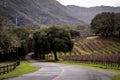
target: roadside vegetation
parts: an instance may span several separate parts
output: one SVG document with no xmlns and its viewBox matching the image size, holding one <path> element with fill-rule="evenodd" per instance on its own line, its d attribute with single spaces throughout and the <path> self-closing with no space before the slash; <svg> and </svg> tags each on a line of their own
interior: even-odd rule
<svg viewBox="0 0 120 80">
<path fill-rule="evenodd" d="M 112 75 L 113 79 L 114 80 L 120 80 L 120 74 L 116 75 Z"/>
<path fill-rule="evenodd" d="M 119 70 L 118 67 L 114 66 L 114 67 L 110 65 L 112 64 L 107 64 L 107 66 L 101 63 L 100 65 L 100 63 L 96 63 L 84 62 L 70 61 L 60 61 L 57 63 L 61 63 L 65 65 L 69 65 L 78 66 L 82 66 L 88 68 L 96 69 L 100 70 L 104 70 L 114 72 L 118 73 L 116 72 L 120 72 L 120 68 Z M 113 64 L 116 65 L 118 64 Z"/>
<path fill-rule="evenodd" d="M 4 80 L 3 79 L 16 77 L 29 73 L 34 72 L 40 69 L 40 68 L 35 66 L 31 63 L 26 61 L 21 61 L 21 65 L 19 66 L 13 71 L 9 73 L 2 75 L 0 75 L 0 80 Z"/>
</svg>

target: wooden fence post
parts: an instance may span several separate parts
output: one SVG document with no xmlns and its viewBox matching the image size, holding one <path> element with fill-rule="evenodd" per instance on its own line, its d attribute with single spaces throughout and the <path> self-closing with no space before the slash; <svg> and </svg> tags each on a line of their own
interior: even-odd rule
<svg viewBox="0 0 120 80">
<path fill-rule="evenodd" d="M 8 73 L 16 69 L 17 66 L 20 65 L 20 61 L 19 60 L 15 62 L 15 63 L 4 66 L 1 66 L 0 69 L 0 75 L 3 74 Z"/>
<path fill-rule="evenodd" d="M 2 72 L 2 68 L 0 66 L 0 76 Z"/>
<path fill-rule="evenodd" d="M 3 74 L 5 74 L 6 73 L 5 68 L 5 66 L 3 66 Z"/>
</svg>

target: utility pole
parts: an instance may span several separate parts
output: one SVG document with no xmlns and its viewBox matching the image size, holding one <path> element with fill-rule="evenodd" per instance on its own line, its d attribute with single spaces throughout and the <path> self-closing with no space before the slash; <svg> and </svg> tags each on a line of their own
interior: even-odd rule
<svg viewBox="0 0 120 80">
<path fill-rule="evenodd" d="M 18 26 L 18 18 L 16 16 L 16 26 Z"/>
</svg>

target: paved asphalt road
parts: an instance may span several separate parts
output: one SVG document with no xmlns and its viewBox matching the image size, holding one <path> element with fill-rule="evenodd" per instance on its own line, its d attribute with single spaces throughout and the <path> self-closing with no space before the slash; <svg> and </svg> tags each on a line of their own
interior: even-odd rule
<svg viewBox="0 0 120 80">
<path fill-rule="evenodd" d="M 88 69 L 83 67 L 71 66 L 67 66 L 60 64 L 56 63 L 42 62 L 38 62 L 34 60 L 30 60 L 30 57 L 28 57 L 32 54 L 28 54 L 30 55 L 26 56 L 26 59 L 30 61 L 31 63 L 32 61 L 34 66 L 35 65 L 36 67 L 36 65 L 41 67 L 41 69 L 35 72 L 21 76 L 16 78 L 6 79 L 7 80 L 112 80 L 109 76 L 105 75 L 108 73 L 109 73 L 109 72 L 94 70 Z"/>
</svg>

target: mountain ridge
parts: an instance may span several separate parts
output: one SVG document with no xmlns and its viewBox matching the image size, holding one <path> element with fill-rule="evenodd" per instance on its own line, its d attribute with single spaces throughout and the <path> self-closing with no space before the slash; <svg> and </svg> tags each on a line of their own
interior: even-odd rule
<svg viewBox="0 0 120 80">
<path fill-rule="evenodd" d="M 67 24 L 73 26 L 75 26 L 79 24 L 84 24 L 86 23 L 80 20 L 75 17 L 73 16 L 75 15 L 70 14 L 68 9 L 64 6 L 55 0 L 10 0 L 7 7 L 0 7 L 0 14 L 3 15 L 7 16 L 15 25 L 16 16 L 18 19 L 18 25 L 52 25 L 54 24 L 59 25 L 63 25 Z"/>
<path fill-rule="evenodd" d="M 66 6 L 72 13 L 73 14 L 78 18 L 82 20 L 88 24 L 90 24 L 91 20 L 93 19 L 95 15 L 103 12 L 110 12 L 119 13 L 120 11 L 120 7 L 104 6 L 100 6 L 92 7 L 82 7 L 74 5 L 69 5 L 67 6 Z"/>
</svg>

